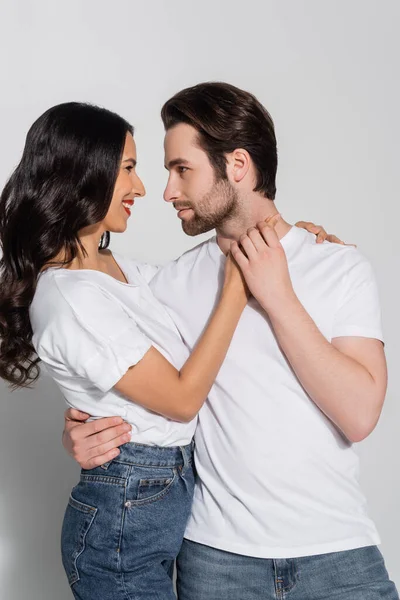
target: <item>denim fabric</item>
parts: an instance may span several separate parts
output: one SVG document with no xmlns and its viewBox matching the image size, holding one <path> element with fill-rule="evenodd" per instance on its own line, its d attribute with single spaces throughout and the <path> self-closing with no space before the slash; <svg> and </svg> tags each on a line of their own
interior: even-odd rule
<svg viewBox="0 0 400 600">
<path fill-rule="evenodd" d="M 114 460 L 93 470 L 82 470 L 80 481 L 73 489 L 65 514 L 62 531 L 62 555 L 64 567 L 75 598 L 82 600 L 175 600 L 172 581 L 173 562 L 180 549 L 187 520 L 190 512 L 194 487 L 194 478 L 192 466 L 192 446 L 165 448 L 129 443 L 120 448 L 121 454 Z"/>
<path fill-rule="evenodd" d="M 381 553 L 375 545 L 346 551 L 292 559 L 262 559 L 239 555 L 223 551 L 189 541 L 185 539 L 177 561 L 178 579 L 177 583 L 179 600 L 398 600 L 399 597 L 394 584 L 389 579 Z"/>
</svg>

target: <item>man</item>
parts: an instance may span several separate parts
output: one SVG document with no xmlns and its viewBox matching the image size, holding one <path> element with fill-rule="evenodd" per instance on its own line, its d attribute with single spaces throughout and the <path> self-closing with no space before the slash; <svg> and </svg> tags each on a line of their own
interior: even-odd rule
<svg viewBox="0 0 400 600">
<path fill-rule="evenodd" d="M 192 511 L 178 563 L 178 591 L 180 600 L 242 600 L 286 598 L 297 600 L 398 598 L 394 584 L 390 581 L 378 548 L 379 538 L 374 525 L 365 512 L 365 501 L 357 481 L 357 459 L 351 444 L 362 440 L 374 429 L 380 414 L 386 390 L 386 370 L 376 285 L 369 263 L 353 248 L 327 244 L 316 245 L 311 235 L 279 219 L 275 232 L 264 231 L 262 221 L 278 212 L 275 206 L 277 155 L 274 128 L 270 115 L 252 95 L 224 83 L 205 83 L 179 92 L 165 104 L 161 112 L 165 128 L 165 164 L 170 174 L 164 198 L 174 206 L 188 236 L 216 229 L 217 236 L 191 250 L 156 273 L 150 284 L 154 294 L 167 308 L 189 349 L 193 347 L 212 311 L 218 293 L 226 251 L 232 250 L 253 295 L 240 321 L 225 362 L 200 416 L 195 439 L 198 479 Z M 94 466 L 97 456 L 109 451 L 121 431 L 105 420 L 103 425 L 67 423 L 64 444 L 82 464 Z M 269 267 L 260 271 L 259 253 L 268 253 Z M 106 446 L 98 449 L 99 439 L 92 431 L 102 429 Z M 284 253 L 291 273 L 281 267 Z"/>
</svg>

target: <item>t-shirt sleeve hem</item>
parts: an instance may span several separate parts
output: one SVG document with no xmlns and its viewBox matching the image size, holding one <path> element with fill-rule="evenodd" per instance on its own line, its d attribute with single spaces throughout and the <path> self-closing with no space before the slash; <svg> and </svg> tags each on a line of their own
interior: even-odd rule
<svg viewBox="0 0 400 600">
<path fill-rule="evenodd" d="M 124 355 L 119 354 L 116 358 L 118 360 L 105 363 L 104 355 L 109 355 L 106 349 L 100 348 L 96 354 L 85 367 L 86 368 L 90 363 L 91 379 L 100 390 L 105 393 L 111 390 L 132 366 L 136 365 L 144 356 L 153 345 L 150 340 L 144 337 L 138 343 L 137 336 L 137 331 L 127 330 L 115 340 L 119 343 L 126 343 L 126 348 L 124 348 Z M 135 347 L 129 348 L 129 341 L 132 342 L 132 338 L 136 338 Z"/>
<path fill-rule="evenodd" d="M 333 333 L 331 339 L 339 337 L 362 337 L 366 338 L 377 339 L 384 342 L 384 337 L 382 331 L 377 329 L 373 329 L 361 328 L 353 326 L 349 326 L 336 329 Z"/>
</svg>

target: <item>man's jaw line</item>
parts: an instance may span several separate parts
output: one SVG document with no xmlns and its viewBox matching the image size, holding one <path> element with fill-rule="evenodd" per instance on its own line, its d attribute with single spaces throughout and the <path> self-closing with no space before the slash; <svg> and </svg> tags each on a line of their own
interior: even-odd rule
<svg viewBox="0 0 400 600">
<path fill-rule="evenodd" d="M 275 204 L 269 200 L 264 199 L 264 203 L 266 201 L 271 204 L 267 207 L 263 207 L 259 210 L 255 211 L 241 219 L 230 219 L 217 228 L 216 229 L 217 242 L 222 252 L 226 254 L 229 250 L 232 241 L 238 241 L 241 236 L 248 231 L 249 228 L 256 227 L 259 222 L 264 221 L 268 218 L 278 214 Z M 290 230 L 291 226 L 288 222 L 281 218 L 276 225 L 275 229 L 280 240 Z"/>
</svg>

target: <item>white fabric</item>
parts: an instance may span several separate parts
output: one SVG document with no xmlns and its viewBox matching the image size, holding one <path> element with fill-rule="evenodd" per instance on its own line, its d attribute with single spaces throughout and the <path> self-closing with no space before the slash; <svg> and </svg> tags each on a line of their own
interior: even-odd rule
<svg viewBox="0 0 400 600">
<path fill-rule="evenodd" d="M 192 514 L 185 537 L 196 542 L 239 554 L 268 558 L 286 558 L 340 551 L 378 543 L 378 534 L 366 511 L 366 502 L 358 483 L 358 459 L 351 445 L 308 397 L 282 354 L 265 315 L 252 299 L 244 311 L 225 361 L 200 415 L 195 437 L 196 445 L 195 455 L 198 478 Z M 314 236 L 293 227 L 282 240 L 296 294 L 328 341 L 337 336 L 360 336 L 382 339 L 380 311 L 375 282 L 370 265 L 356 249 L 328 243 L 317 245 Z M 213 238 L 190 251 L 158 272 L 149 284 L 155 295 L 166 307 L 189 348 L 193 348 L 215 304 L 223 277 L 224 256 Z"/>
<path fill-rule="evenodd" d="M 136 364 L 153 345 L 179 370 L 189 355 L 169 315 L 151 293 L 146 281 L 157 269 L 115 256 L 129 283 L 124 284 L 103 273 L 91 270 L 49 269 L 41 274 L 30 312 L 33 333 L 33 344 L 48 371 L 61 388 L 68 405 L 86 412 L 95 417 L 119 415 L 132 425 L 131 441 L 151 445 L 170 446 L 185 445 L 191 442 L 197 420 L 188 423 L 179 423 L 160 416 L 134 403 L 117 392 L 113 388 L 130 367 Z"/>
</svg>

